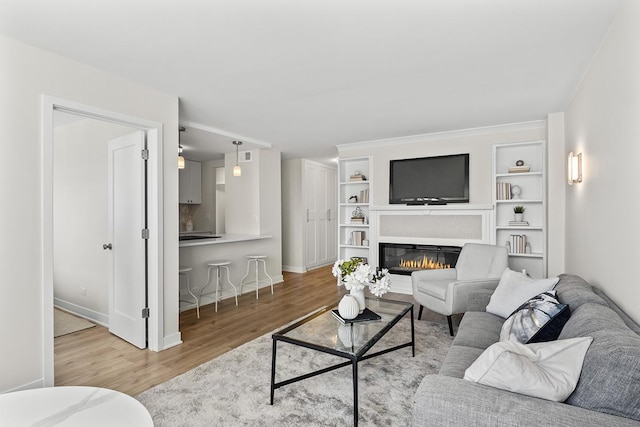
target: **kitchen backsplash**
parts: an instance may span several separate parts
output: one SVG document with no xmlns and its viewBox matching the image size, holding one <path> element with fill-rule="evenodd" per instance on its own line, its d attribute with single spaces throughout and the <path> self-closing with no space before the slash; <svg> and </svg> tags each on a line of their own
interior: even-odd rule
<svg viewBox="0 0 640 427">
<path fill-rule="evenodd" d="M 192 231 L 196 228 L 193 223 L 193 214 L 200 205 L 184 204 L 179 204 L 179 231 L 182 232 L 188 231 Z"/>
</svg>

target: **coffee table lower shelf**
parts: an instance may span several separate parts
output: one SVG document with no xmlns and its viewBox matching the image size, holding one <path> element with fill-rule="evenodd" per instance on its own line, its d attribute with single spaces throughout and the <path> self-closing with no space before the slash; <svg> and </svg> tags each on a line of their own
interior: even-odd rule
<svg viewBox="0 0 640 427">
<path fill-rule="evenodd" d="M 404 309 L 400 310 L 392 319 L 384 322 L 378 333 L 356 350 L 350 352 L 303 340 L 290 337 L 285 334 L 320 316 L 328 316 L 333 318 L 330 308 L 326 308 L 272 335 L 272 364 L 270 398 L 270 404 L 273 405 L 275 390 L 284 386 L 323 374 L 347 366 L 352 365 L 353 405 L 354 426 L 358 426 L 358 363 L 362 361 L 407 347 L 411 347 L 413 357 L 415 357 L 415 336 L 414 327 L 413 304 L 392 301 L 378 300 L 387 303 L 396 303 L 405 305 Z M 277 342 L 280 341 L 344 358 L 349 360 L 344 362 L 302 375 L 278 382 L 275 381 L 276 373 Z M 411 325 L 411 341 L 367 355 L 372 346 L 378 341 L 400 320 L 408 313 L 410 313 Z"/>
</svg>

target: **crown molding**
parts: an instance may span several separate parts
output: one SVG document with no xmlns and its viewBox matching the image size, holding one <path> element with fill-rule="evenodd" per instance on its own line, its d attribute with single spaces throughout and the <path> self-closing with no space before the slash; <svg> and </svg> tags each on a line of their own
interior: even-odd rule
<svg viewBox="0 0 640 427">
<path fill-rule="evenodd" d="M 545 129 L 546 125 L 546 120 L 532 121 L 482 127 L 432 133 L 407 136 L 350 143 L 337 145 L 338 152 L 353 150 L 387 146 L 390 145 L 407 144 L 419 142 L 426 142 L 439 141 L 456 138 L 518 131 L 540 129 Z"/>
</svg>

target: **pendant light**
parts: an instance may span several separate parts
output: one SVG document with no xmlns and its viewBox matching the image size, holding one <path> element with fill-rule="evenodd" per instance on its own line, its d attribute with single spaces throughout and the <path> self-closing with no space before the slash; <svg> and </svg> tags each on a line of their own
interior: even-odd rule
<svg viewBox="0 0 640 427">
<path fill-rule="evenodd" d="M 179 126 L 179 146 L 178 165 L 178 169 L 184 169 L 185 167 L 185 160 L 183 156 L 182 155 L 183 148 L 180 141 L 181 139 L 180 137 L 182 132 L 186 130 L 184 126 Z"/>
<path fill-rule="evenodd" d="M 243 144 L 242 143 L 241 141 L 235 141 L 231 142 L 236 146 L 236 164 L 233 169 L 233 176 L 241 176 L 241 168 L 239 165 L 239 146 Z"/>
</svg>

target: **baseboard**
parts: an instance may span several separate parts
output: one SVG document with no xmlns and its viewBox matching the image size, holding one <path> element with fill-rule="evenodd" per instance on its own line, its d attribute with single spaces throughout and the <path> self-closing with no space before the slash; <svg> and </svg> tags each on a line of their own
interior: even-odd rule
<svg viewBox="0 0 640 427">
<path fill-rule="evenodd" d="M 286 272 L 299 273 L 304 273 L 308 271 L 303 267 L 297 266 L 289 266 L 283 265 L 282 268 L 282 270 Z"/>
<path fill-rule="evenodd" d="M 182 344 L 181 336 L 181 332 L 177 332 L 168 336 L 165 336 L 163 340 L 163 345 L 160 351 Z"/>
<path fill-rule="evenodd" d="M 101 313 L 95 311 L 64 300 L 58 298 L 54 298 L 54 307 L 61 309 L 70 313 L 86 319 L 92 322 L 108 328 L 109 324 L 109 315 Z"/>
<path fill-rule="evenodd" d="M 2 391 L 0 391 L 0 394 L 26 390 L 46 387 L 45 386 L 44 378 L 41 378 L 26 384 L 24 384 L 14 388 Z"/>
</svg>

